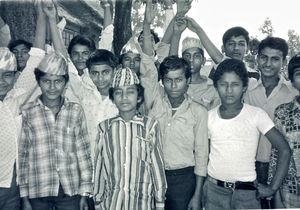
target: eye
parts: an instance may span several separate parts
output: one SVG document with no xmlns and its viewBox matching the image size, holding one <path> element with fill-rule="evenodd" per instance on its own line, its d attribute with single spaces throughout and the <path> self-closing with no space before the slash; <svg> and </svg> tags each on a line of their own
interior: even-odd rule
<svg viewBox="0 0 300 210">
<path fill-rule="evenodd" d="M 191 57 L 191 55 L 189 54 L 185 54 L 183 55 L 184 59 L 185 59 L 189 60 Z"/>
<path fill-rule="evenodd" d="M 14 74 L 11 72 L 6 72 L 8 73 L 4 73 L 3 77 L 8 78 L 13 77 Z"/>
<path fill-rule="evenodd" d="M 92 71 L 90 74 L 93 76 L 98 76 L 98 72 L 96 71 Z"/>
<path fill-rule="evenodd" d="M 196 54 L 195 53 L 194 58 L 200 59 L 202 56 L 201 54 Z"/>
<path fill-rule="evenodd" d="M 72 57 L 78 57 L 79 55 L 79 53 L 75 51 L 72 51 L 71 54 Z"/>
<path fill-rule="evenodd" d="M 136 60 L 134 61 L 138 61 L 138 63 L 141 59 L 138 57 L 134 59 Z"/>
<path fill-rule="evenodd" d="M 58 85 L 59 85 L 63 84 L 63 80 L 55 80 L 55 84 Z"/>
<path fill-rule="evenodd" d="M 166 78 L 164 80 L 165 83 L 170 83 L 172 81 L 170 79 Z"/>
<path fill-rule="evenodd" d="M 242 43 L 239 43 L 239 46 L 245 47 L 243 46 L 247 45 L 243 42 L 240 42 Z"/>
<path fill-rule="evenodd" d="M 110 72 L 110 70 L 106 69 L 108 70 L 105 70 L 101 73 L 104 75 L 108 75 Z"/>
<path fill-rule="evenodd" d="M 122 94 L 122 91 L 120 90 L 115 90 L 114 92 L 114 96 L 115 94 L 117 96 Z"/>
<path fill-rule="evenodd" d="M 174 81 L 178 82 L 182 82 L 184 80 L 182 78 L 178 78 Z"/>
<path fill-rule="evenodd" d="M 89 51 L 85 51 L 81 54 L 83 54 L 83 56 L 88 57 L 90 53 Z"/>
<path fill-rule="evenodd" d="M 41 82 L 45 84 L 50 84 L 50 80 L 42 79 Z"/>
</svg>

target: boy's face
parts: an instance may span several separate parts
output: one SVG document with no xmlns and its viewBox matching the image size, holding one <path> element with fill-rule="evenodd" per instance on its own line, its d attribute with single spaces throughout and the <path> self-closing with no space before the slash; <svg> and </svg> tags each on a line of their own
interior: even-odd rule
<svg viewBox="0 0 300 210">
<path fill-rule="evenodd" d="M 29 49 L 23 44 L 22 44 L 15 46 L 12 50 L 12 54 L 13 52 L 15 56 L 17 61 L 18 69 L 22 70 L 24 69 L 29 58 Z"/>
<path fill-rule="evenodd" d="M 170 71 L 165 75 L 164 76 L 163 80 L 164 88 L 167 94 L 170 99 L 177 99 L 182 97 L 185 93 L 188 87 L 189 80 L 186 77 L 183 69 L 178 69 L 176 70 Z"/>
<path fill-rule="evenodd" d="M 183 58 L 190 63 L 191 67 L 191 72 L 194 73 L 199 72 L 202 66 L 205 62 L 205 58 L 202 55 L 199 48 L 197 47 L 193 47 L 184 51 L 182 55 Z"/>
<path fill-rule="evenodd" d="M 239 60 L 243 60 L 245 54 L 247 53 L 248 49 L 247 43 L 245 37 L 241 35 L 239 36 L 234 36 L 229 39 L 225 44 L 225 46 L 223 46 L 223 49 L 225 53 L 225 55 L 231 58 Z"/>
<path fill-rule="evenodd" d="M 8 92 L 12 89 L 17 78 L 17 76 L 16 72 L 10 71 L 0 70 L 0 94 L 1 98 L 4 98 Z"/>
<path fill-rule="evenodd" d="M 217 86 L 216 88 L 220 97 L 222 104 L 227 105 L 231 105 L 241 103 L 241 99 L 243 94 L 247 89 L 247 87 L 244 87 L 241 79 L 236 73 L 232 72 L 228 72 L 223 74 L 221 78 L 217 81 Z"/>
<path fill-rule="evenodd" d="M 63 92 L 66 85 L 65 78 L 62 76 L 55 75 L 49 74 L 47 72 L 47 74 L 41 77 L 39 82 L 39 86 L 40 86 L 42 92 L 42 96 L 46 98 L 48 100 L 54 100 L 59 99 Z"/>
<path fill-rule="evenodd" d="M 136 85 L 129 85 L 131 86 L 126 86 L 115 88 L 113 94 L 113 101 L 117 107 L 120 113 L 135 113 L 137 105 L 141 100 L 138 96 L 138 92 L 137 87 Z"/>
<path fill-rule="evenodd" d="M 89 70 L 89 75 L 91 79 L 101 94 L 108 95 L 108 91 L 111 85 L 113 78 L 114 75 L 112 67 L 106 64 L 94 64 L 96 65 L 92 65 Z"/>
<path fill-rule="evenodd" d="M 267 47 L 263 49 L 262 49 L 260 53 L 257 57 L 257 60 L 258 68 L 260 71 L 263 77 L 275 77 L 277 78 L 281 69 L 286 61 L 286 60 L 283 59 L 283 53 L 279 50 Z"/>
<path fill-rule="evenodd" d="M 141 59 L 140 54 L 129 52 L 127 53 L 125 53 L 122 60 L 122 64 L 123 68 L 126 68 L 127 67 L 134 71 L 137 74 L 139 74 L 140 68 L 140 63 Z"/>
<path fill-rule="evenodd" d="M 293 79 L 294 77 L 293 85 L 299 92 L 300 90 L 300 67 L 299 67 L 295 69 L 294 68 Z"/>
<path fill-rule="evenodd" d="M 71 53 L 71 59 L 74 64 L 76 68 L 76 69 L 81 71 L 86 68 L 86 62 L 90 54 L 90 50 L 89 50 L 88 46 L 83 45 L 79 44 L 77 44 L 73 46 Z"/>
</svg>

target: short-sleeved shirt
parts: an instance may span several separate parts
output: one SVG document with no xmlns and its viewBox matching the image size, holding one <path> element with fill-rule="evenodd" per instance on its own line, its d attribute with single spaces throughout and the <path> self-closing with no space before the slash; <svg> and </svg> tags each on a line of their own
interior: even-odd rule
<svg viewBox="0 0 300 210">
<path fill-rule="evenodd" d="M 235 117 L 231 119 L 224 119 L 220 117 L 219 110 L 219 106 L 208 112 L 208 132 L 210 140 L 210 150 L 208 168 L 208 174 L 212 177 L 219 180 L 232 182 L 239 181 L 253 181 L 256 179 L 255 164 L 255 159 L 260 133 L 264 134 L 274 127 L 274 124 L 266 112 L 260 108 L 245 104 L 244 104 L 240 113 Z"/>
<path fill-rule="evenodd" d="M 290 147 L 292 154 L 287 175 L 286 176 L 283 181 L 283 190 L 289 193 L 295 194 L 300 196 L 300 105 L 295 98 L 291 103 L 282 104 L 276 108 L 275 113 L 275 118 L 274 122 L 279 131 L 283 134 Z M 272 150 L 270 162 L 269 180 L 267 181 L 271 182 L 275 173 L 278 159 L 278 152 L 274 147 Z"/>
</svg>

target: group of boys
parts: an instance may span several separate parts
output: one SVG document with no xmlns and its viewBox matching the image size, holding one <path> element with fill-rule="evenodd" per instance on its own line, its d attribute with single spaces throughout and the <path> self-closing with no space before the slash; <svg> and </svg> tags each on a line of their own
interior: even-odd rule
<svg viewBox="0 0 300 210">
<path fill-rule="evenodd" d="M 184 210 L 207 209 L 266 208 L 268 201 L 260 200 L 274 198 L 274 207 L 300 207 L 299 154 L 299 139 L 298 135 L 300 98 L 297 93 L 300 89 L 300 56 L 294 56 L 288 64 L 289 82 L 278 74 L 287 61 L 288 47 L 284 39 L 270 36 L 260 42 L 257 58 L 258 72 L 245 66 L 243 59 L 248 50 L 249 34 L 243 27 L 233 27 L 224 33 L 222 50 L 225 55 L 218 50 L 195 20 L 185 15 L 191 6 L 191 1 L 177 2 L 177 13 L 169 23 L 161 42 L 150 28 L 153 19 L 152 0 L 147 0 L 143 28 L 138 40 L 131 38 L 121 51 L 119 59 L 112 53 L 112 5 L 110 1 L 101 1 L 104 12 L 104 31 L 97 50 L 92 39 L 79 35 L 74 37 L 66 51 L 56 22 L 57 12 L 52 2 L 36 3 L 37 15 L 36 37 L 33 44 L 23 41 L 11 42 L 7 47 L 0 48 L 0 113 L 1 117 L 0 168 L 0 209 L 38 209 L 68 209 L 72 210 L 105 209 L 151 209 Z M 205 61 L 204 47 L 215 63 L 208 77 L 199 73 Z M 182 33 L 187 27 L 200 38 L 186 38 L 182 45 L 182 58 L 178 56 L 179 41 Z M 45 49 L 46 25 L 49 25 L 53 48 L 48 53 Z M 172 1 L 165 1 L 166 9 L 172 8 Z"/>
</svg>

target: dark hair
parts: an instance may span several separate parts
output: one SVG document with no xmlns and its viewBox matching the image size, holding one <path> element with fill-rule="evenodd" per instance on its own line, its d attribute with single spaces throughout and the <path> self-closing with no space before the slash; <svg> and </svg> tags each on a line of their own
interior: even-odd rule
<svg viewBox="0 0 300 210">
<path fill-rule="evenodd" d="M 40 78 L 46 75 L 47 73 L 44 72 L 37 68 L 35 68 L 34 72 L 37 83 L 39 84 L 40 80 Z M 66 84 L 69 80 L 69 76 L 70 75 L 66 74 L 61 76 L 63 76 L 63 78 L 64 76 L 65 82 Z"/>
<path fill-rule="evenodd" d="M 288 78 L 292 81 L 290 82 L 294 82 L 294 71 L 295 69 L 300 67 L 300 54 L 293 56 L 289 62 L 288 65 Z"/>
<path fill-rule="evenodd" d="M 8 45 L 8 47 L 10 51 L 14 51 L 13 50 L 16 46 L 24 44 L 27 49 L 30 50 L 31 46 L 32 48 L 32 43 L 26 41 L 21 39 L 17 39 L 19 40 L 11 41 Z"/>
<path fill-rule="evenodd" d="M 166 74 L 168 74 L 169 71 L 181 69 L 184 71 L 186 79 L 190 78 L 191 74 L 191 68 L 189 62 L 188 62 L 184 59 L 177 56 L 167 56 L 160 65 L 159 70 L 162 80 Z"/>
<path fill-rule="evenodd" d="M 68 52 L 70 55 L 73 48 L 76 44 L 87 46 L 91 52 L 95 50 L 96 48 L 94 40 L 89 37 L 80 35 L 78 35 L 74 37 L 71 41 L 68 47 Z"/>
<path fill-rule="evenodd" d="M 98 49 L 94 51 L 90 54 L 90 55 L 87 61 L 86 62 L 86 66 L 90 69 L 92 65 L 99 64 L 105 64 L 109 66 L 114 69 L 117 65 L 118 64 L 118 60 L 116 56 L 111 52 L 107 50 L 102 49 Z"/>
<path fill-rule="evenodd" d="M 217 87 L 217 83 L 224 74 L 227 73 L 233 72 L 239 76 L 243 83 L 244 88 L 245 87 L 248 86 L 248 73 L 245 65 L 244 62 L 236 59 L 225 59 L 225 60 L 221 62 L 218 66 L 214 75 L 213 76 L 213 83 L 215 87 Z"/>
<path fill-rule="evenodd" d="M 283 55 L 283 60 L 285 60 L 288 53 L 288 46 L 287 42 L 283 39 L 278 37 L 268 37 L 261 41 L 258 47 L 258 55 L 260 55 L 262 50 L 266 48 L 267 47 L 281 51 Z"/>
<path fill-rule="evenodd" d="M 153 36 L 155 43 L 158 43 L 160 40 L 157 34 L 157 32 L 156 34 L 152 28 L 150 31 L 150 32 Z M 140 41 L 140 39 L 143 33 L 143 31 L 141 31 L 138 37 L 138 41 Z"/>
<path fill-rule="evenodd" d="M 142 98 L 140 99 L 142 100 L 138 103 L 137 104 L 137 109 L 139 109 L 140 105 L 143 103 L 144 99 L 144 88 L 145 87 L 141 86 L 141 84 L 137 84 L 139 85 L 136 85 L 138 93 L 138 97 Z M 109 99 L 113 101 L 114 101 L 114 97 L 113 95 L 115 90 L 116 89 L 112 87 L 110 88 L 109 89 Z"/>
<path fill-rule="evenodd" d="M 227 30 L 224 34 L 222 39 L 224 47 L 226 43 L 230 38 L 239 36 L 243 36 L 245 39 L 248 46 L 249 40 L 249 34 L 247 30 L 242 27 L 236 26 L 238 27 L 233 27 Z"/>
</svg>

